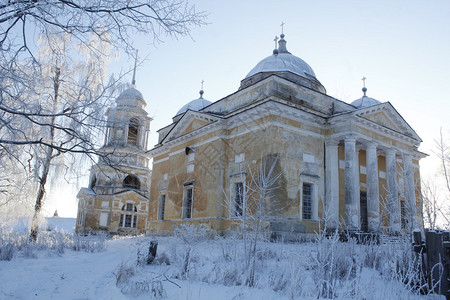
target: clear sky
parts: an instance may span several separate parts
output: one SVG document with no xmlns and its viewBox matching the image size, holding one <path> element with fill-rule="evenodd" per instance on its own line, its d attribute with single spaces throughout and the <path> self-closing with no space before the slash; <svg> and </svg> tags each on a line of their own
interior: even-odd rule
<svg viewBox="0 0 450 300">
<path fill-rule="evenodd" d="M 171 123 L 171 119 L 182 106 L 192 100 L 198 98 L 202 80 L 204 80 L 204 99 L 214 102 L 238 90 L 240 82 L 259 61 L 272 54 L 274 46 L 273 38 L 281 33 L 280 23 L 285 22 L 284 30 L 288 50 L 308 63 L 330 95 L 346 102 L 351 102 L 362 96 L 362 77 L 366 76 L 367 95 L 382 102 L 389 101 L 424 141 L 419 150 L 429 154 L 442 126 L 450 141 L 450 93 L 447 89 L 450 85 L 450 1 L 377 0 L 369 1 L 303 1 L 229 0 L 225 1 L 197 0 L 190 2 L 196 5 L 196 10 L 209 12 L 208 25 L 194 28 L 191 37 L 167 38 L 164 43 L 154 46 L 150 37 L 138 36 L 134 42 L 139 49 L 141 58 L 149 56 L 137 69 L 137 88 L 142 92 L 147 103 L 147 110 L 152 118 L 150 138 L 150 149 L 157 143 L 157 130 Z M 45 210 L 52 213 L 56 207 L 62 216 L 76 216 L 76 189 L 62 197 L 51 194 Z M 439 167 L 433 157 L 427 157 L 421 163 L 422 177 L 432 177 Z M 115 62 L 111 70 L 130 69 L 135 62 L 123 56 Z M 87 186 L 88 178 L 81 185 Z"/>
</svg>

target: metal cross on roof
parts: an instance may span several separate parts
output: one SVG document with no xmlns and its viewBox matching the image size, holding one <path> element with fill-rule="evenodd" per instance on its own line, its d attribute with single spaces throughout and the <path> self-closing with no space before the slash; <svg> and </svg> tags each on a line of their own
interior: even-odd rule
<svg viewBox="0 0 450 300">
<path fill-rule="evenodd" d="M 365 81 L 367 78 L 363 76 L 363 78 L 361 79 L 363 82 L 363 87 L 365 87 Z"/>
<path fill-rule="evenodd" d="M 204 80 L 202 80 L 201 83 L 201 90 L 203 90 Z"/>
<path fill-rule="evenodd" d="M 280 26 L 281 26 L 282 30 L 282 33 L 284 33 L 284 27 L 285 23 L 283 21 Z"/>
<path fill-rule="evenodd" d="M 279 38 L 277 37 L 279 36 L 275 36 L 274 40 L 273 40 L 275 43 L 275 50 L 277 47 L 277 42 Z"/>
</svg>

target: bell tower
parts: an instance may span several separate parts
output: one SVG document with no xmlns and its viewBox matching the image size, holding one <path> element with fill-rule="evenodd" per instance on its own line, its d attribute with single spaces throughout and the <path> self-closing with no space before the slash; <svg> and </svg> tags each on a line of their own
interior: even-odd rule
<svg viewBox="0 0 450 300">
<path fill-rule="evenodd" d="M 98 163 L 93 166 L 90 171 L 90 183 L 88 188 L 82 188 L 76 197 L 79 199 L 76 231 L 102 230 L 114 233 L 144 233 L 147 220 L 151 172 L 149 168 L 150 155 L 148 151 L 148 138 L 151 119 L 145 110 L 146 104 L 142 94 L 136 89 L 135 78 L 136 64 L 131 87 L 123 91 L 116 100 L 115 106 L 108 108 L 106 115 L 107 121 L 104 144 L 99 151 Z"/>
</svg>

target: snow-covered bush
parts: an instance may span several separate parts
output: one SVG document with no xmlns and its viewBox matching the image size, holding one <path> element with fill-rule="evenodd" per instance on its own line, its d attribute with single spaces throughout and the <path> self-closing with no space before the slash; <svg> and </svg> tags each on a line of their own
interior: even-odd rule
<svg viewBox="0 0 450 300">
<path fill-rule="evenodd" d="M 106 244 L 107 237 L 108 237 L 106 233 L 100 232 L 99 232 L 94 235 L 89 235 L 85 236 L 77 234 L 73 236 L 73 244 L 72 249 L 76 251 L 95 252 L 100 252 L 105 250 L 107 245 Z"/>
<path fill-rule="evenodd" d="M 14 256 L 16 249 L 13 245 L 9 243 L 5 243 L 0 245 L 0 260 L 3 260 L 10 261 Z"/>
<path fill-rule="evenodd" d="M 204 226 L 202 225 L 198 225 L 198 226 L 182 224 L 182 225 L 178 226 L 174 231 L 174 235 L 181 239 L 185 244 L 196 244 L 203 241 L 207 240 L 211 235 L 210 231 Z"/>
</svg>

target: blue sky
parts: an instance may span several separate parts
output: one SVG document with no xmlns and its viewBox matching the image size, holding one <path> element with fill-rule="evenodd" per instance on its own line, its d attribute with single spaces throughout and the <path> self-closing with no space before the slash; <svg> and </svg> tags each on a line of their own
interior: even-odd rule
<svg viewBox="0 0 450 300">
<path fill-rule="evenodd" d="M 362 77 L 366 76 L 367 95 L 382 102 L 389 101 L 399 112 L 424 141 L 419 150 L 431 154 L 432 146 L 441 126 L 450 139 L 450 128 L 448 120 L 450 113 L 450 98 L 447 89 L 450 85 L 450 1 L 330 1 L 229 1 L 196 0 L 192 2 L 198 10 L 209 12 L 208 25 L 194 28 L 191 37 L 169 38 L 159 45 L 151 45 L 152 39 L 144 36 L 136 36 L 135 44 L 139 49 L 141 58 L 149 56 L 139 67 L 137 73 L 137 87 L 143 94 L 147 103 L 147 110 L 152 118 L 150 138 L 150 148 L 157 142 L 157 130 L 171 123 L 171 118 L 186 103 L 197 98 L 203 80 L 206 100 L 216 101 L 236 91 L 242 79 L 260 60 L 271 54 L 274 47 L 273 38 L 281 33 L 281 22 L 285 23 L 284 30 L 288 50 L 308 63 L 313 69 L 318 80 L 325 86 L 328 94 L 349 103 L 362 96 Z M 429 157 L 421 162 L 423 176 L 432 176 L 438 168 L 435 158 Z M 127 69 L 133 67 L 134 61 L 123 56 L 116 62 L 111 70 Z M 76 212 L 75 200 L 69 199 L 71 208 L 66 210 Z"/>
</svg>

